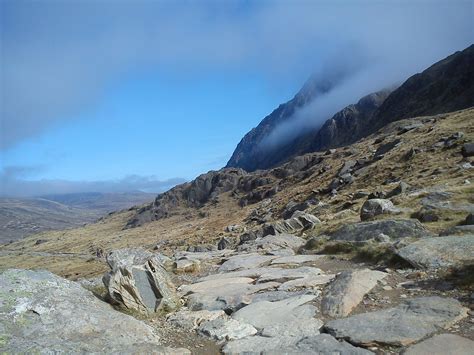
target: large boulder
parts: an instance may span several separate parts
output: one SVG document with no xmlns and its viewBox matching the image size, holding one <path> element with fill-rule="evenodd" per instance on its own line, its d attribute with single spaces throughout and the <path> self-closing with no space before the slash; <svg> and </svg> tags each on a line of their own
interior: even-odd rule
<svg viewBox="0 0 474 355">
<path fill-rule="evenodd" d="M 366 242 L 372 240 L 376 240 L 379 235 L 383 234 L 394 240 L 397 240 L 410 237 L 417 238 L 431 236 L 431 233 L 417 220 L 405 220 L 401 219 L 395 220 L 382 220 L 349 224 L 345 225 L 331 234 L 330 235 L 331 240 L 354 242 Z"/>
<path fill-rule="evenodd" d="M 127 308 L 136 310 L 142 313 L 147 313 L 161 311 L 171 311 L 175 309 L 179 306 L 179 299 L 176 293 L 175 288 L 161 262 L 159 258 L 154 254 L 141 249 L 122 249 L 111 252 L 107 256 L 107 262 L 112 270 L 103 276 L 103 281 L 108 291 L 109 296 L 115 301 Z"/>
<path fill-rule="evenodd" d="M 370 220 L 375 218 L 376 216 L 388 214 L 395 214 L 400 213 L 400 210 L 396 208 L 390 200 L 384 199 L 368 199 L 363 205 L 361 209 L 360 216 L 361 220 L 364 221 Z"/>
<path fill-rule="evenodd" d="M 291 218 L 268 223 L 263 227 L 263 236 L 270 235 L 285 234 L 295 234 L 307 230 L 313 229 L 317 225 L 321 223 L 319 219 L 313 215 L 302 211 L 295 211 Z"/>
<path fill-rule="evenodd" d="M 190 353 L 184 349 L 174 350 L 161 346 L 159 337 L 150 326 L 132 317 L 116 311 L 108 304 L 100 300 L 78 283 L 66 280 L 46 271 L 17 270 L 11 269 L 0 274 L 0 351 L 7 353 L 37 354 L 80 353 L 115 354 L 122 353 L 177 354 Z"/>
<path fill-rule="evenodd" d="M 335 318 L 347 316 L 362 300 L 365 295 L 373 288 L 376 286 L 378 281 L 384 278 L 387 274 L 382 272 L 366 269 L 350 271 L 344 271 L 338 275 L 329 286 L 321 302 L 321 309 L 324 314 Z"/>
<path fill-rule="evenodd" d="M 325 326 L 326 331 L 337 338 L 346 340 L 353 344 L 368 346 L 376 344 L 399 346 L 404 346 L 418 341 L 438 331 L 442 328 L 448 328 L 467 316 L 468 309 L 462 306 L 457 300 L 438 297 L 424 297 L 405 301 L 397 307 L 356 315 L 346 318 L 330 321 Z"/>
<path fill-rule="evenodd" d="M 460 267 L 474 264 L 474 235 L 436 237 L 419 240 L 404 247 L 397 251 L 397 254 L 415 267 L 432 269 L 454 267 Z"/>
</svg>

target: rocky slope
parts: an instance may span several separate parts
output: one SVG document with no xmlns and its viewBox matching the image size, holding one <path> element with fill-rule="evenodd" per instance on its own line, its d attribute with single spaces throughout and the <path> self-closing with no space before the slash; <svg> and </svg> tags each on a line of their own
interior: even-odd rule
<svg viewBox="0 0 474 355">
<path fill-rule="evenodd" d="M 0 248 L 0 268 L 46 268 L 68 279 L 77 280 L 101 297 L 95 301 L 78 290 L 79 285 L 50 275 L 7 270 L 0 277 L 1 289 L 10 290 L 13 276 L 30 288 L 0 294 L 6 309 L 0 309 L 0 316 L 15 328 L 6 327 L 0 349 L 7 352 L 18 345 L 31 330 L 48 328 L 44 322 L 62 316 L 59 312 L 70 307 L 64 298 L 76 299 L 69 293 L 59 293 L 49 282 L 78 293 L 82 300 L 80 322 L 92 316 L 98 335 L 90 347 L 104 346 L 111 339 L 99 329 L 104 319 L 119 319 L 118 310 L 135 316 L 142 324 L 115 330 L 131 329 L 127 337 L 139 337 L 132 329 L 149 328 L 157 335 L 130 349 L 148 349 L 150 342 L 163 351 L 174 351 L 160 347 L 186 348 L 195 353 L 286 353 L 399 354 L 446 354 L 446 349 L 457 354 L 469 354 L 474 337 L 472 268 L 474 259 L 472 168 L 474 164 L 474 108 L 441 115 L 417 117 L 394 122 L 354 144 L 323 153 L 312 153 L 298 157 L 277 168 L 249 173 L 237 168 L 209 173 L 159 196 L 153 204 L 110 215 L 99 222 L 77 229 L 60 232 L 46 232 Z M 57 346 L 55 334 L 46 333 L 36 347 L 52 350 Z M 72 335 L 83 332 L 83 327 L 65 327 L 61 331 L 69 346 Z M 56 299 L 53 311 L 48 299 L 23 292 L 34 288 Z M 184 306 L 175 311 L 176 296 Z M 23 318 L 28 320 L 26 330 L 21 329 Z M 101 309 L 100 313 L 90 316 L 91 309 Z M 108 307 L 103 301 L 113 302 L 115 309 Z M 46 285 L 37 282 L 38 277 L 48 281 Z M 9 316 L 21 321 L 13 323 Z"/>
<path fill-rule="evenodd" d="M 285 117 L 287 121 L 295 111 L 313 100 L 317 100 L 317 96 L 309 96 L 307 100 L 299 100 L 296 106 L 293 100 L 281 106 L 244 137 L 238 145 L 226 167 L 238 167 L 250 171 L 274 167 L 294 157 L 305 153 L 338 147 L 353 143 L 391 122 L 406 118 L 424 115 L 431 115 L 463 109 L 474 105 L 474 45 L 473 45 L 438 62 L 421 73 L 413 75 L 394 91 L 386 90 L 371 94 L 361 99 L 357 104 L 351 105 L 338 112 L 321 127 L 316 127 L 309 132 L 305 132 L 288 142 L 283 143 L 270 149 L 260 149 L 260 144 L 282 120 L 274 117 Z"/>
</svg>

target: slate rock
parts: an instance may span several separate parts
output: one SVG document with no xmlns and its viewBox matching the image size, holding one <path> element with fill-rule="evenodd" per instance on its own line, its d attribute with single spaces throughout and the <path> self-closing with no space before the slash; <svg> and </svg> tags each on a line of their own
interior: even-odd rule
<svg viewBox="0 0 474 355">
<path fill-rule="evenodd" d="M 216 319 L 223 319 L 227 318 L 226 313 L 222 310 L 209 311 L 209 310 L 190 311 L 188 310 L 181 310 L 177 312 L 169 315 L 168 314 L 167 321 L 184 329 L 189 330 L 195 330 L 204 323 L 212 321 Z"/>
<path fill-rule="evenodd" d="M 236 255 L 231 257 L 226 261 L 219 267 L 219 272 L 226 272 L 239 270 L 246 269 L 250 269 L 258 267 L 264 264 L 269 263 L 277 256 L 260 255 L 262 254 L 253 253 L 251 254 Z"/>
<path fill-rule="evenodd" d="M 345 318 L 330 321 L 324 327 L 326 331 L 337 338 L 346 340 L 353 344 L 368 346 L 380 344 L 384 345 L 405 346 L 418 341 L 436 332 L 441 328 L 448 328 L 467 316 L 467 308 L 463 307 L 457 300 L 453 299 L 437 297 L 425 297 L 405 301 L 396 307 L 352 316 Z"/>
<path fill-rule="evenodd" d="M 386 219 L 384 220 L 379 220 L 345 225 L 336 231 L 330 234 L 330 239 L 334 240 L 354 242 L 366 242 L 373 239 L 382 233 L 395 240 L 412 237 L 415 238 L 419 238 L 431 236 L 431 234 L 419 221 L 415 220 L 397 219 L 399 220 Z"/>
<path fill-rule="evenodd" d="M 111 268 L 111 272 L 104 274 L 103 281 L 108 291 L 110 298 L 128 308 L 144 313 L 160 311 L 171 311 L 175 309 L 179 306 L 179 300 L 176 293 L 175 287 L 171 281 L 167 272 L 156 255 L 141 249 L 120 249 L 112 252 L 107 255 L 107 262 Z"/>
<path fill-rule="evenodd" d="M 222 250 L 230 248 L 232 246 L 232 242 L 228 238 L 224 237 L 223 238 L 222 237 L 218 243 L 218 247 L 217 245 L 218 250 Z"/>
<path fill-rule="evenodd" d="M 474 143 L 467 143 L 463 145 L 462 150 L 462 155 L 465 157 L 469 157 L 474 156 Z"/>
<path fill-rule="evenodd" d="M 346 316 L 362 301 L 363 297 L 375 287 L 379 281 L 383 279 L 387 274 L 382 272 L 366 269 L 350 271 L 344 271 L 339 274 L 327 288 L 324 296 L 321 301 L 321 309 L 322 313 L 331 317 L 337 318 Z"/>
<path fill-rule="evenodd" d="M 419 240 L 404 247 L 397 251 L 397 254 L 414 266 L 420 268 L 435 269 L 439 268 L 458 267 L 474 263 L 474 235 L 465 235 L 461 236 L 451 236 L 428 238 Z"/>
<path fill-rule="evenodd" d="M 405 355 L 424 355 L 428 354 L 433 355 L 471 355 L 474 350 L 474 341 L 454 334 L 440 334 L 432 337 L 410 347 L 402 353 Z"/>
<path fill-rule="evenodd" d="M 232 318 L 251 325 L 258 329 L 264 329 L 265 327 L 279 323 L 289 322 L 295 320 L 306 318 L 311 319 L 317 311 L 315 306 L 305 304 L 315 299 L 315 296 L 309 295 L 302 295 L 283 300 L 274 302 L 263 301 L 253 303 L 243 308 L 232 314 Z"/>
<path fill-rule="evenodd" d="M 292 346 L 280 348 L 280 349 L 272 351 L 266 351 L 262 353 L 265 354 L 307 354 L 330 355 L 338 354 L 336 355 L 366 355 L 373 354 L 372 352 L 365 349 L 356 347 L 344 341 L 339 341 L 330 335 L 328 334 L 319 334 L 317 335 L 313 335 L 302 339 Z"/>
<path fill-rule="evenodd" d="M 400 213 L 400 210 L 396 208 L 390 200 L 384 199 L 370 199 L 365 201 L 361 209 L 360 215 L 361 221 L 367 221 L 375 218 L 380 215 L 391 214 L 395 214 Z"/>
<path fill-rule="evenodd" d="M 83 353 L 111 354 L 126 353 L 173 354 L 190 354 L 188 350 L 166 348 L 160 345 L 160 339 L 154 332 L 153 328 L 130 316 L 114 310 L 110 305 L 100 300 L 78 283 L 61 278 L 47 271 L 16 270 L 10 269 L 0 274 L 0 331 L 1 335 L 0 349 L 6 353 L 22 353 L 26 354 L 39 353 L 45 354 L 60 353 L 68 354 Z"/>
</svg>

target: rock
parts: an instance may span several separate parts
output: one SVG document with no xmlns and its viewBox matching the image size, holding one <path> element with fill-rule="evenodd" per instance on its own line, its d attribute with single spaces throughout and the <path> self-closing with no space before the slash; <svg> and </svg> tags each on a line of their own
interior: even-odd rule
<svg viewBox="0 0 474 355">
<path fill-rule="evenodd" d="M 292 280 L 321 275 L 322 273 L 321 269 L 312 267 L 300 267 L 298 268 L 281 269 L 275 268 L 269 268 L 264 272 L 259 275 L 257 279 L 257 283 L 263 283 L 272 281 L 275 282 L 286 282 Z"/>
<path fill-rule="evenodd" d="M 232 318 L 251 325 L 258 329 L 262 329 L 271 325 L 288 322 L 304 318 L 309 319 L 313 317 L 316 311 L 316 307 L 304 304 L 314 300 L 316 296 L 308 295 L 302 295 L 291 298 L 274 302 L 263 301 L 253 303 L 239 310 L 232 315 Z"/>
<path fill-rule="evenodd" d="M 220 279 L 208 280 L 188 285 L 184 285 L 180 286 L 179 290 L 185 295 L 192 293 L 203 293 L 216 292 L 233 284 L 244 285 L 253 283 L 254 279 L 247 277 L 231 277 L 229 278 L 224 278 Z"/>
<path fill-rule="evenodd" d="M 461 225 L 459 226 L 455 226 L 442 231 L 439 234 L 439 236 L 446 236 L 453 235 L 451 236 L 459 235 L 474 234 L 474 225 Z"/>
<path fill-rule="evenodd" d="M 410 217 L 418 219 L 421 222 L 426 223 L 431 222 L 435 222 L 439 220 L 439 217 L 434 210 L 422 208 L 422 209 L 415 213 Z"/>
<path fill-rule="evenodd" d="M 397 240 L 410 237 L 417 238 L 431 236 L 431 234 L 418 220 L 406 220 L 402 219 L 396 220 L 382 220 L 359 223 L 345 225 L 331 234 L 329 239 L 334 240 L 356 242 L 366 242 L 375 238 L 382 233 L 394 240 Z"/>
<path fill-rule="evenodd" d="M 420 128 L 424 126 L 424 124 L 420 122 L 416 122 L 411 124 L 403 126 L 402 126 L 398 128 L 399 132 L 399 134 L 403 134 L 407 132 L 415 129 Z"/>
<path fill-rule="evenodd" d="M 397 254 L 414 266 L 420 268 L 432 269 L 454 267 L 460 267 L 474 262 L 474 235 L 466 235 L 462 236 L 451 236 L 428 238 L 417 241 L 406 246 L 397 251 Z"/>
<path fill-rule="evenodd" d="M 258 233 L 255 231 L 250 231 L 241 235 L 239 239 L 240 241 L 239 245 L 255 240 L 259 237 Z"/>
<path fill-rule="evenodd" d="M 189 330 L 194 330 L 205 323 L 218 319 L 226 319 L 227 317 L 226 313 L 222 310 L 217 310 L 211 311 L 207 310 L 193 311 L 185 310 L 181 310 L 177 312 L 172 314 L 167 317 L 167 321 L 184 329 Z"/>
<path fill-rule="evenodd" d="M 362 221 L 370 220 L 374 218 L 379 215 L 386 214 L 395 214 L 400 213 L 400 210 L 396 208 L 390 200 L 382 199 L 368 199 L 363 205 L 361 209 L 360 217 Z"/>
<path fill-rule="evenodd" d="M 250 269 L 258 267 L 271 261 L 277 257 L 275 256 L 262 255 L 255 253 L 251 253 L 253 254 L 248 254 L 232 256 L 219 267 L 219 272 L 226 272 L 239 270 L 246 269 Z"/>
<path fill-rule="evenodd" d="M 322 255 L 294 255 L 292 256 L 285 256 L 274 259 L 271 261 L 271 265 L 278 265 L 282 264 L 293 265 L 298 265 L 309 262 L 313 262 L 325 257 Z"/>
<path fill-rule="evenodd" d="M 368 197 L 369 193 L 364 191 L 359 191 L 354 194 L 353 199 L 359 199 Z"/>
<path fill-rule="evenodd" d="M 278 287 L 278 290 L 283 291 L 287 291 L 296 289 L 300 288 L 307 289 L 314 288 L 314 287 L 326 284 L 336 276 L 332 274 L 328 274 L 326 275 L 313 275 L 284 282 L 281 286 Z"/>
<path fill-rule="evenodd" d="M 297 211 L 303 211 L 310 207 L 311 205 L 309 201 L 305 201 L 300 203 L 297 203 L 293 201 L 289 201 L 291 202 L 288 202 L 283 211 L 281 215 L 283 219 L 287 219 L 291 218 L 294 212 Z"/>
<path fill-rule="evenodd" d="M 425 297 L 405 301 L 396 307 L 352 316 L 347 318 L 339 319 L 328 322 L 325 326 L 326 331 L 337 338 L 344 339 L 354 344 L 369 346 L 377 344 L 400 346 L 405 346 L 420 340 L 436 332 L 441 328 L 446 329 L 467 316 L 467 308 L 463 307 L 457 300 L 453 299 L 437 297 Z"/>
<path fill-rule="evenodd" d="M 288 346 L 280 348 L 276 351 L 264 352 L 264 354 L 277 354 L 281 353 L 290 354 L 312 354 L 331 355 L 335 354 L 346 355 L 366 355 L 373 354 L 372 352 L 362 348 L 357 348 L 346 342 L 337 340 L 329 334 L 320 334 L 314 335 L 302 339 L 292 346 Z"/>
<path fill-rule="evenodd" d="M 225 228 L 225 231 L 231 233 L 241 233 L 245 232 L 245 227 L 238 224 L 234 224 L 236 225 L 230 225 Z"/>
<path fill-rule="evenodd" d="M 391 197 L 406 193 L 410 187 L 408 184 L 402 181 L 401 181 L 398 186 L 388 193 L 386 197 L 388 198 L 392 198 Z"/>
<path fill-rule="evenodd" d="M 224 237 L 219 241 L 217 248 L 219 249 L 217 250 L 222 250 L 230 248 L 232 245 L 232 243 L 228 238 Z"/>
<path fill-rule="evenodd" d="M 463 223 L 465 225 L 474 225 L 474 213 L 469 213 Z"/>
<path fill-rule="evenodd" d="M 241 252 L 246 251 L 253 251 L 268 252 L 276 250 L 285 249 L 289 249 L 296 250 L 305 244 L 305 240 L 299 237 L 289 234 L 278 234 L 276 235 L 268 235 L 264 237 L 258 238 L 251 242 L 240 245 L 237 250 Z"/>
<path fill-rule="evenodd" d="M 467 143 L 462 146 L 462 155 L 465 157 L 469 157 L 474 156 L 474 143 Z"/>
<path fill-rule="evenodd" d="M 358 163 L 354 160 L 348 160 L 350 161 L 346 161 L 340 170 L 338 174 L 339 177 L 341 177 L 346 174 L 351 172 L 354 167 Z"/>
<path fill-rule="evenodd" d="M 240 322 L 234 319 L 217 319 L 210 322 L 208 322 L 199 327 L 199 332 L 213 339 L 218 340 L 232 340 L 244 338 L 250 336 L 257 334 L 257 330 L 252 326 L 248 324 Z"/>
<path fill-rule="evenodd" d="M 166 271 L 158 259 L 154 254 L 141 249 L 121 249 L 112 252 L 107 255 L 107 262 L 112 270 L 109 273 L 105 274 L 103 280 L 109 295 L 113 300 L 126 307 L 144 313 L 160 311 L 171 311 L 177 308 L 180 303 L 175 291 L 175 287 L 172 283 Z"/>
<path fill-rule="evenodd" d="M 323 322 L 321 320 L 314 318 L 310 318 L 308 319 L 300 320 L 296 320 L 280 323 L 273 324 L 265 327 L 261 333 L 262 336 L 278 338 L 276 337 L 287 337 L 301 339 L 305 337 L 312 336 L 319 333 L 319 329 L 323 326 Z"/>
<path fill-rule="evenodd" d="M 291 234 L 296 233 L 314 228 L 316 225 L 321 223 L 318 218 L 310 214 L 300 211 L 295 211 L 290 219 L 283 220 L 269 223 L 266 224 L 263 229 L 263 236 L 271 235 L 284 234 Z"/>
<path fill-rule="evenodd" d="M 296 337 L 273 337 L 255 336 L 229 342 L 224 346 L 223 350 L 224 354 L 260 354 L 264 355 L 275 354 L 312 354 L 331 355 L 335 354 L 348 355 L 367 355 L 373 353 L 364 349 L 357 348 L 343 341 L 341 342 L 328 334 L 313 334 L 312 336 L 300 338 Z"/>
<path fill-rule="evenodd" d="M 189 246 L 187 249 L 188 252 L 206 252 L 213 251 L 217 248 L 213 245 L 207 244 L 202 244 L 204 245 L 199 245 Z"/>
<path fill-rule="evenodd" d="M 334 318 L 345 317 L 360 303 L 365 295 L 377 285 L 378 281 L 384 278 L 387 274 L 379 271 L 375 271 L 367 269 L 361 269 L 363 270 L 347 271 L 341 272 L 333 281 L 329 286 L 321 302 L 321 309 L 322 313 Z"/>
<path fill-rule="evenodd" d="M 374 157 L 379 158 L 383 157 L 384 155 L 399 145 L 400 145 L 401 141 L 401 139 L 396 139 L 394 140 L 389 142 L 381 145 L 379 146 L 374 154 Z"/>
<path fill-rule="evenodd" d="M 410 347 L 402 354 L 407 355 L 423 355 L 427 354 L 434 355 L 470 355 L 473 353 L 474 345 L 474 341 L 454 334 L 439 334 Z"/>
<path fill-rule="evenodd" d="M 201 264 L 199 260 L 195 260 L 183 258 L 178 260 L 175 263 L 175 271 L 178 273 L 188 273 L 199 272 L 200 270 L 200 266 Z"/>
<path fill-rule="evenodd" d="M 116 311 L 108 304 L 100 300 L 90 292 L 77 283 L 63 279 L 47 271 L 15 270 L 5 270 L 0 276 L 0 324 L 1 334 L 0 347 L 4 353 L 60 353 L 71 354 L 80 352 L 109 354 L 130 353 L 191 354 L 186 349 L 174 350 L 161 346 L 159 337 L 155 334 L 153 328 L 132 317 Z"/>
</svg>

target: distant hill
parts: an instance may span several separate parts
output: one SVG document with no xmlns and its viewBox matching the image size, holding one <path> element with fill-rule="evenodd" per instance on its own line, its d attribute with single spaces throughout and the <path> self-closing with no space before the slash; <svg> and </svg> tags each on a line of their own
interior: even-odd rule
<svg viewBox="0 0 474 355">
<path fill-rule="evenodd" d="M 32 234 L 48 230 L 60 230 L 79 226 L 96 220 L 100 217 L 110 212 L 120 210 L 152 201 L 156 195 L 141 192 L 119 193 L 98 193 L 92 192 L 43 196 L 36 198 L 0 198 L 0 244 L 7 243 L 12 240 L 17 240 Z"/>
<path fill-rule="evenodd" d="M 356 104 L 350 105 L 337 113 L 322 125 L 300 135 L 290 141 L 265 150 L 260 149 L 261 142 L 271 134 L 276 125 L 284 121 L 289 122 L 296 109 L 302 108 L 318 96 L 305 94 L 308 82 L 294 99 L 280 106 L 262 121 L 259 125 L 244 136 L 236 148 L 226 167 L 235 167 L 250 171 L 275 167 L 298 155 L 348 145 L 372 133 L 391 122 L 411 117 L 449 112 L 474 106 L 474 44 L 462 51 L 459 51 L 436 63 L 422 72 L 414 75 L 392 92 L 385 90 L 365 96 Z M 311 82 L 312 87 L 318 87 L 313 78 Z M 327 91 L 331 87 L 326 86 Z"/>
</svg>

